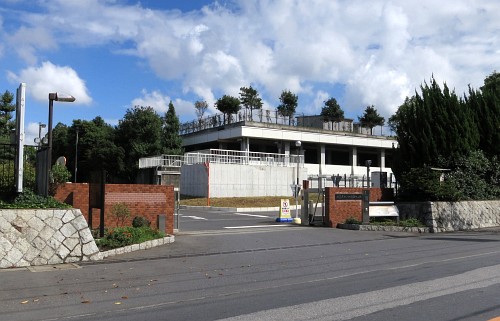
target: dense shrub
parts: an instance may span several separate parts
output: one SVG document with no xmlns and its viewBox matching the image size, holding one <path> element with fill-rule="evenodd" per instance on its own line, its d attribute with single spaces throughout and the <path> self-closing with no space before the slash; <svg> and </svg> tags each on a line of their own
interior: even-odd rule
<svg viewBox="0 0 500 321">
<path fill-rule="evenodd" d="M 17 196 L 12 202 L 4 202 L 0 201 L 0 208 L 9 208 L 13 209 L 15 208 L 34 209 L 57 208 L 71 208 L 71 206 L 67 204 L 58 201 L 52 197 L 45 197 L 37 195 L 30 191 L 25 191 Z"/>
<path fill-rule="evenodd" d="M 156 239 L 164 237 L 163 233 L 155 229 L 148 227 L 141 227 L 137 228 L 131 227 L 118 227 L 116 228 L 108 229 L 105 233 L 104 237 L 96 241 L 99 248 L 103 250 L 111 249 L 144 242 L 150 240 Z"/>
<path fill-rule="evenodd" d="M 139 216 L 135 216 L 132 222 L 132 226 L 136 228 L 141 227 L 149 227 L 151 223 L 146 217 Z"/>
<path fill-rule="evenodd" d="M 353 217 L 350 217 L 345 220 L 345 224 L 362 224 L 362 222 Z"/>
</svg>

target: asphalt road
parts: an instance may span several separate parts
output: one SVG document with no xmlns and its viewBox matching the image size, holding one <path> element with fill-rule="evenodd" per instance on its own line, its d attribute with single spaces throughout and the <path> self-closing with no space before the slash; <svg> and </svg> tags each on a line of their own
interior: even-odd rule
<svg viewBox="0 0 500 321">
<path fill-rule="evenodd" d="M 348 320 L 488 320 L 500 315 L 500 234 L 495 230 L 476 232 L 424 235 L 400 233 L 350 231 L 315 227 L 304 227 L 274 222 L 277 213 L 241 213 L 182 210 L 180 218 L 180 230 L 173 244 L 111 258 L 99 263 L 81 264 L 75 269 L 54 268 L 50 271 L 32 272 L 24 269 L 0 272 L 0 321 L 32 320 Z"/>
</svg>

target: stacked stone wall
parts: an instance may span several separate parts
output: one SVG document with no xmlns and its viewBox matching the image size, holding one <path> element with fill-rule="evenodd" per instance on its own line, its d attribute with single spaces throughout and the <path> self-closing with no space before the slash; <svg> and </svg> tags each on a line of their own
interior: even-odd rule
<svg viewBox="0 0 500 321">
<path fill-rule="evenodd" d="M 0 268 L 24 267 L 28 266 L 77 262 L 93 260 L 101 260 L 102 256 L 93 238 L 86 222 L 80 210 L 76 209 L 39 209 L 35 210 L 13 209 L 0 210 Z"/>
<path fill-rule="evenodd" d="M 413 218 L 419 219 L 423 222 L 434 232 L 459 231 L 500 226 L 500 201 L 463 201 L 461 202 L 424 202 L 402 203 L 397 203 L 398 210 L 402 219 Z"/>
</svg>

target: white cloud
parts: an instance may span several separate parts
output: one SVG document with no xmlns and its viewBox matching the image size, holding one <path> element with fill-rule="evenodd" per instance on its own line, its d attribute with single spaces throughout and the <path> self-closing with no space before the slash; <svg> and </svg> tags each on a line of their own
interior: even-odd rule
<svg viewBox="0 0 500 321">
<path fill-rule="evenodd" d="M 8 75 L 11 82 L 25 82 L 27 85 L 27 93 L 38 101 L 47 101 L 49 93 L 57 92 L 63 94 L 75 96 L 76 100 L 73 104 L 80 104 L 87 105 L 92 102 L 92 98 L 90 97 L 84 81 L 78 76 L 77 72 L 70 67 L 66 66 L 58 66 L 47 61 L 42 63 L 40 67 L 29 67 L 20 71 L 18 75 L 10 71 Z"/>
<path fill-rule="evenodd" d="M 37 50 L 52 50 L 57 49 L 57 44 L 51 32 L 45 28 L 41 27 L 29 28 L 21 27 L 11 36 L 7 36 L 7 40 L 11 48 L 13 48 L 18 55 L 28 64 L 32 65 L 37 63 Z"/>
<path fill-rule="evenodd" d="M 152 107 L 161 117 L 167 112 L 170 101 L 173 103 L 176 113 L 179 118 L 185 116 L 194 117 L 195 115 L 193 102 L 186 101 L 181 99 L 174 99 L 157 91 L 148 92 L 147 90 L 142 90 L 142 97 L 137 98 L 132 100 L 131 105 L 136 106 Z"/>
<path fill-rule="evenodd" d="M 318 111 L 318 100 L 327 90 L 328 85 L 342 84 L 346 86 L 343 108 L 347 113 L 361 114 L 365 106 L 373 104 L 387 117 L 432 74 L 440 81 L 445 81 L 459 93 L 465 91 L 469 83 L 478 88 L 485 77 L 500 65 L 498 29 L 500 29 L 500 3 L 484 0 L 473 1 L 459 0 L 448 6 L 433 0 L 388 1 L 382 0 L 367 1 L 313 0 L 309 1 L 267 0 L 256 1 L 234 0 L 231 8 L 217 4 L 190 12 L 150 10 L 139 5 L 128 6 L 116 1 L 89 0 L 85 2 L 60 0 L 46 2 L 48 14 L 34 14 L 24 17 L 31 25 L 30 29 L 19 29 L 15 35 L 16 39 L 25 39 L 27 44 L 19 53 L 28 61 L 35 61 L 37 50 L 57 49 L 57 43 L 38 41 L 56 33 L 59 42 L 75 44 L 81 47 L 112 44 L 115 53 L 133 55 L 147 62 L 156 75 L 164 80 L 181 82 L 186 95 L 195 94 L 208 102 L 213 112 L 213 102 L 223 94 L 238 95 L 239 87 L 251 84 L 259 88 L 264 100 L 274 107 L 282 90 L 287 89 L 299 94 L 299 110 L 312 113 Z M 143 101 L 154 103 L 161 109 L 168 105 L 169 98 L 153 91 L 144 93 Z M 181 106 L 189 104 L 180 98 L 173 100 Z M 43 88 L 43 98 L 47 95 L 47 88 Z"/>
</svg>

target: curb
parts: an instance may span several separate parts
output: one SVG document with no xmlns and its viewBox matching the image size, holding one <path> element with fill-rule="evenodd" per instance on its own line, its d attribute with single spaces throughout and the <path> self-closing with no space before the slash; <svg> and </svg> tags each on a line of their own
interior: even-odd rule
<svg viewBox="0 0 500 321">
<path fill-rule="evenodd" d="M 365 231 L 374 231 L 397 232 L 420 233 L 431 233 L 430 228 L 428 227 L 410 227 L 394 226 L 372 225 L 347 224 L 337 224 L 337 228 L 342 229 L 354 230 Z"/>
<path fill-rule="evenodd" d="M 160 246 L 165 244 L 169 244 L 175 242 L 175 236 L 171 235 L 163 238 L 152 240 L 146 241 L 139 244 L 135 244 L 102 252 L 100 252 L 103 259 L 114 256 L 141 250 L 144 250 Z"/>
</svg>

